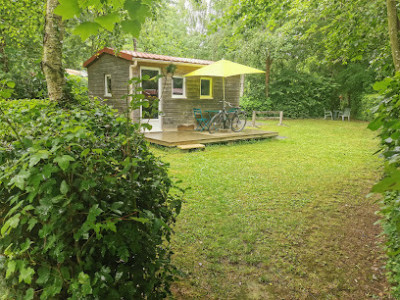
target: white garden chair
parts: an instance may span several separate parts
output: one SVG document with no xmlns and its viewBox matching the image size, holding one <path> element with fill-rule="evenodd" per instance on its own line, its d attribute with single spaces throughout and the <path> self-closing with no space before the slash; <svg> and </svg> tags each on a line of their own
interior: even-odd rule
<svg viewBox="0 0 400 300">
<path fill-rule="evenodd" d="M 328 110 L 325 110 L 324 108 L 324 119 L 326 119 L 328 117 L 332 118 L 330 119 L 333 120 L 333 116 L 332 111 Z"/>
<path fill-rule="evenodd" d="M 351 112 L 350 108 L 345 108 L 343 112 L 339 112 L 338 118 L 340 118 L 341 116 L 342 120 L 343 122 L 344 120 L 347 116 L 349 122 L 350 120 L 350 112 Z"/>
</svg>

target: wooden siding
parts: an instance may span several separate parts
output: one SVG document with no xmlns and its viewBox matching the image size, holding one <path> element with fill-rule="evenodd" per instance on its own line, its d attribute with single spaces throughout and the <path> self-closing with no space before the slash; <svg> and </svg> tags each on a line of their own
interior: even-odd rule
<svg viewBox="0 0 400 300">
<path fill-rule="evenodd" d="M 160 68 L 164 76 L 162 79 L 162 110 L 163 114 L 162 121 L 162 126 L 163 130 L 176 130 L 178 125 L 191 125 L 195 123 L 193 112 L 193 108 L 199 108 L 203 110 L 218 110 L 222 108 L 222 103 L 218 102 L 223 99 L 222 84 L 222 78 L 213 77 L 213 99 L 200 99 L 200 77 L 186 77 L 186 98 L 172 98 L 172 75 L 166 73 L 167 64 L 158 64 L 154 63 L 140 62 L 133 70 L 134 76 L 139 76 L 140 67 L 155 67 Z M 240 76 L 225 78 L 226 94 L 226 100 L 236 106 L 239 106 L 240 86 Z M 178 65 L 173 76 L 182 76 L 201 67 Z M 135 120 L 139 114 L 135 113 Z"/>
<path fill-rule="evenodd" d="M 134 62 L 130 62 L 104 53 L 100 58 L 88 67 L 89 92 L 91 96 L 97 96 L 107 99 L 111 99 L 107 103 L 118 109 L 122 113 L 125 109 L 126 105 L 124 100 L 122 100 L 122 96 L 127 94 L 128 90 L 127 84 L 130 74 L 129 66 L 132 66 L 131 73 L 133 77 L 140 77 L 140 67 L 147 67 L 160 68 L 163 76 L 161 85 L 162 105 L 162 126 L 163 130 L 177 130 L 177 126 L 182 125 L 192 125 L 196 123 L 193 114 L 193 108 L 199 108 L 203 110 L 218 110 L 222 108 L 222 103 L 220 102 L 223 98 L 222 83 L 222 78 L 213 77 L 213 99 L 200 99 L 200 77 L 186 77 L 186 98 L 172 98 L 172 77 L 169 73 L 167 77 L 166 67 L 169 65 L 151 62 L 138 62 L 134 68 Z M 240 76 L 230 77 L 225 79 L 226 100 L 236 106 L 239 106 L 240 90 Z M 104 74 L 111 74 L 113 94 L 111 98 L 104 96 Z M 201 67 L 193 66 L 178 65 L 173 76 L 182 76 Z M 132 115 L 133 121 L 138 121 L 140 116 L 139 111 L 133 111 Z"/>
<path fill-rule="evenodd" d="M 221 101 L 223 100 L 222 85 L 222 78 L 213 78 L 213 99 L 200 99 L 200 77 L 188 77 L 186 80 L 187 99 L 177 99 L 171 97 L 171 93 L 172 83 L 171 79 L 167 80 L 165 89 L 166 91 L 166 95 L 163 102 L 163 111 L 165 115 L 163 119 L 163 127 L 166 129 L 175 129 L 179 125 L 186 125 L 195 124 L 193 113 L 193 108 L 199 108 L 203 110 L 217 110 L 221 109 L 223 105 Z M 226 100 L 235 106 L 239 106 L 239 77 L 225 79 L 226 91 Z"/>
<path fill-rule="evenodd" d="M 88 66 L 87 70 L 88 72 L 88 81 L 89 95 L 92 97 L 100 97 L 103 99 L 107 100 L 106 103 L 112 106 L 122 113 L 126 110 L 126 103 L 123 98 L 128 92 L 129 68 L 132 62 L 107 54 L 103 54 L 97 61 Z M 112 96 L 107 98 L 105 95 L 105 74 L 111 74 Z"/>
</svg>

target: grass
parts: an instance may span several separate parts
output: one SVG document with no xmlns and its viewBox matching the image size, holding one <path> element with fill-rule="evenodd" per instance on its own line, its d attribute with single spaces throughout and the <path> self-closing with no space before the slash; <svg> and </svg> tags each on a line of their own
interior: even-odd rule
<svg viewBox="0 0 400 300">
<path fill-rule="evenodd" d="M 154 152 L 171 165 L 170 172 L 172 176 L 183 181 L 182 186 L 191 188 L 186 194 L 186 202 L 179 217 L 173 242 L 175 264 L 182 272 L 182 278 L 173 286 L 174 298 L 181 299 L 359 299 L 388 297 L 386 293 L 387 287 L 382 268 L 380 241 L 377 237 L 380 229 L 375 224 L 377 206 L 373 199 L 365 197 L 371 187 L 381 174 L 381 161 L 374 153 L 377 149 L 378 142 L 373 133 L 366 129 L 367 123 L 317 120 L 284 121 L 287 127 L 279 127 L 266 122 L 262 129 L 276 131 L 288 138 L 208 146 L 204 152 L 183 153 L 176 149 L 153 148 Z"/>
</svg>

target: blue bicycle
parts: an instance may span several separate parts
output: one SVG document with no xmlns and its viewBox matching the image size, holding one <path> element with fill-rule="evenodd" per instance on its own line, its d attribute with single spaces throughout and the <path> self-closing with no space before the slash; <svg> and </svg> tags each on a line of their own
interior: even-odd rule
<svg viewBox="0 0 400 300">
<path fill-rule="evenodd" d="M 245 126 L 247 121 L 247 117 L 246 112 L 240 109 L 240 107 L 234 107 L 231 103 L 224 101 L 220 101 L 225 103 L 225 104 L 232 108 L 227 111 L 224 104 L 224 108 L 211 118 L 208 129 L 210 134 L 217 132 L 222 129 L 230 129 L 235 132 L 239 132 L 243 130 Z"/>
</svg>

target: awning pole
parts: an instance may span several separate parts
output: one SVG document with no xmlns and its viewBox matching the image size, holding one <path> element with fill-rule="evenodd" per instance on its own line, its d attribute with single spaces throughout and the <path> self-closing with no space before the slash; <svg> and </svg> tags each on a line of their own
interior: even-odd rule
<svg viewBox="0 0 400 300">
<path fill-rule="evenodd" d="M 223 109 L 225 109 L 225 77 L 222 77 L 223 81 Z"/>
</svg>

